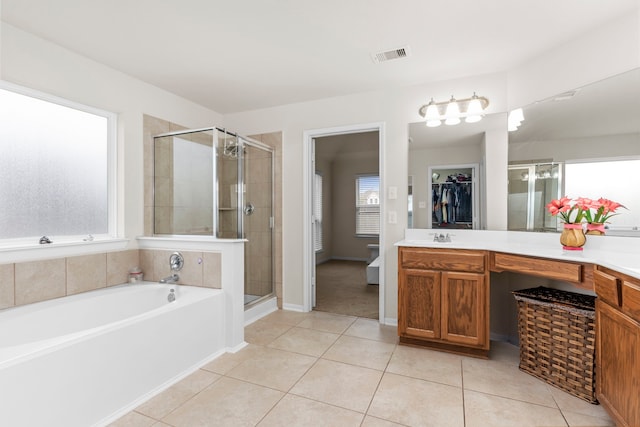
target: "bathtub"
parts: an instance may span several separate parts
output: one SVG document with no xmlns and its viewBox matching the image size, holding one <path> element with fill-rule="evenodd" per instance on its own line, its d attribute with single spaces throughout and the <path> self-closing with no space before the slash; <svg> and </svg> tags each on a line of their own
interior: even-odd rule
<svg viewBox="0 0 640 427">
<path fill-rule="evenodd" d="M 99 426 L 107 424 L 223 352 L 225 347 L 225 302 L 223 290 L 144 282 L 140 284 L 118 286 L 0 311 L 0 424 L 14 427 L 23 426 Z M 169 290 L 174 288 L 176 299 L 172 303 L 168 301 Z"/>
</svg>

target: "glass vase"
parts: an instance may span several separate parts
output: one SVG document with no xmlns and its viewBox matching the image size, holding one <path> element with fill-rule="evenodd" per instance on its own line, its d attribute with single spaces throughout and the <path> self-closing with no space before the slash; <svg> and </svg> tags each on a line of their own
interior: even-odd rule
<svg viewBox="0 0 640 427">
<path fill-rule="evenodd" d="M 564 228 L 560 237 L 560 242 L 565 250 L 582 250 L 582 246 L 586 243 L 586 238 L 581 224 L 564 224 Z"/>
</svg>

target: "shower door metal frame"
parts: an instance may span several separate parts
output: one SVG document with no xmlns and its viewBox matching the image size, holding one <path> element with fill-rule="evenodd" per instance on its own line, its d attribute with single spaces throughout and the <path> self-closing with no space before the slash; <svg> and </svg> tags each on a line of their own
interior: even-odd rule
<svg viewBox="0 0 640 427">
<path fill-rule="evenodd" d="M 238 167 L 238 183 L 239 187 L 238 196 L 238 238 L 245 239 L 244 232 L 244 206 L 246 202 L 244 199 L 244 191 L 245 186 L 244 177 L 244 148 L 245 144 L 270 153 L 271 177 L 271 195 L 269 227 L 271 231 L 270 236 L 271 266 L 271 292 L 249 303 L 245 304 L 245 309 L 261 302 L 275 295 L 275 152 L 273 148 L 249 137 L 237 136 L 240 149 L 238 157 L 239 164 Z"/>
</svg>

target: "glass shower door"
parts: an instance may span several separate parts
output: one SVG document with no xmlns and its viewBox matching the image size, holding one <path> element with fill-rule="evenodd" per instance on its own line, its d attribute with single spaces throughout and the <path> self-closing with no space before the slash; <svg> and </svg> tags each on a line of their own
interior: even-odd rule
<svg viewBox="0 0 640 427">
<path fill-rule="evenodd" d="M 562 168 L 560 163 L 540 163 L 536 164 L 514 165 L 509 167 L 508 174 L 508 229 L 518 231 L 557 231 L 557 219 L 549 214 L 546 210 L 546 204 L 560 196 L 562 177 Z"/>
<path fill-rule="evenodd" d="M 273 166 L 273 152 L 270 148 L 262 146 L 255 142 L 243 140 L 244 144 L 242 170 L 244 188 L 242 212 L 243 217 L 242 228 L 243 237 L 247 239 L 245 246 L 245 306 L 273 294 L 274 275 L 273 258 L 274 252 L 273 235 L 274 225 L 273 202 Z"/>
</svg>

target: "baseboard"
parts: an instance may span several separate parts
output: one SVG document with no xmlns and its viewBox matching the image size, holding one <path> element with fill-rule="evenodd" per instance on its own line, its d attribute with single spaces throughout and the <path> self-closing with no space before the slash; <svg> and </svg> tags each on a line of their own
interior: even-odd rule
<svg viewBox="0 0 640 427">
<path fill-rule="evenodd" d="M 349 261 L 367 262 L 368 260 L 368 258 L 350 257 L 331 257 L 330 260 Z"/>
<path fill-rule="evenodd" d="M 305 312 L 304 307 L 301 305 L 293 304 L 283 303 L 283 310 L 293 311 L 298 312 Z"/>
<path fill-rule="evenodd" d="M 278 298 L 274 297 L 259 303 L 245 310 L 244 315 L 244 327 L 275 311 L 278 309 L 277 304 L 277 299 Z"/>
<path fill-rule="evenodd" d="M 398 323 L 397 318 L 385 318 L 384 320 L 384 324 L 386 325 L 393 326 L 398 326 Z"/>
</svg>

